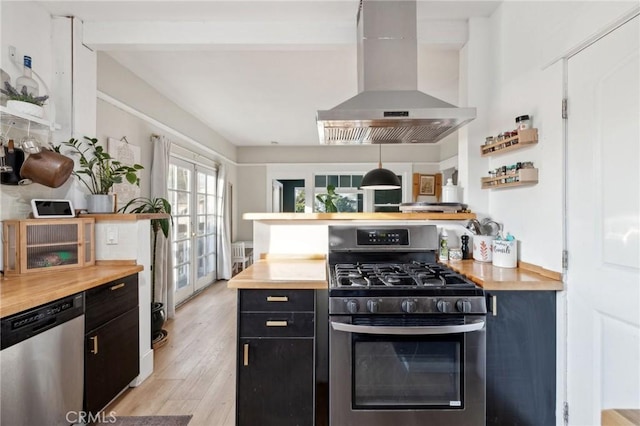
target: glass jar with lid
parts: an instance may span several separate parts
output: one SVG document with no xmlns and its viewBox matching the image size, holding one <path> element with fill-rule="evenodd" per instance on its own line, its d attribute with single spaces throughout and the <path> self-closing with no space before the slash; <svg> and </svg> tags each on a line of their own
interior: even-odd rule
<svg viewBox="0 0 640 426">
<path fill-rule="evenodd" d="M 529 129 L 531 124 L 529 115 L 521 115 L 523 116 L 519 116 L 515 119 L 517 130 L 522 130 Z"/>
</svg>

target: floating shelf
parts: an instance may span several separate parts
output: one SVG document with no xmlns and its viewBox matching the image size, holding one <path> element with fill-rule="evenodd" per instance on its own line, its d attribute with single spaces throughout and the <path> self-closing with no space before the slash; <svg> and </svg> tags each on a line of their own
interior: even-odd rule
<svg viewBox="0 0 640 426">
<path fill-rule="evenodd" d="M 534 168 L 526 168 L 524 169 L 520 169 L 515 173 L 508 174 L 494 177 L 486 177 L 481 179 L 481 189 L 495 189 L 511 187 L 536 185 L 538 182 L 538 169 Z"/>
<path fill-rule="evenodd" d="M 487 145 L 483 145 L 480 147 L 481 151 L 481 156 L 485 157 L 516 150 L 538 143 L 538 132 L 536 128 L 518 130 L 518 135 L 496 142 Z"/>
<path fill-rule="evenodd" d="M 11 126 L 23 130 L 27 130 L 28 127 L 32 130 L 45 130 L 49 131 L 62 129 L 60 125 L 41 118 L 39 118 L 15 111 L 11 110 L 4 106 L 0 106 L 0 116 L 2 125 Z"/>
</svg>

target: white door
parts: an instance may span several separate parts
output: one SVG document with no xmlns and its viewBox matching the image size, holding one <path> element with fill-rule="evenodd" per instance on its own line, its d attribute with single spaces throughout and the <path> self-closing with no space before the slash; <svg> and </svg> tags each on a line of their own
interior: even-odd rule
<svg viewBox="0 0 640 426">
<path fill-rule="evenodd" d="M 608 408 L 640 408 L 640 173 L 640 115 L 639 18 L 636 17 L 568 60 L 568 103 L 567 240 L 568 256 L 567 287 L 568 333 L 567 352 L 567 394 L 569 406 L 569 425 L 600 425 L 600 410 Z"/>
<path fill-rule="evenodd" d="M 217 214 L 217 174 L 216 170 L 206 168 L 172 157 L 169 172 L 168 184 L 169 200 L 172 206 L 172 212 L 174 223 L 172 248 L 174 271 L 174 281 L 176 285 L 176 302 L 179 303 L 192 295 L 197 291 L 212 283 L 216 279 Z"/>
</svg>

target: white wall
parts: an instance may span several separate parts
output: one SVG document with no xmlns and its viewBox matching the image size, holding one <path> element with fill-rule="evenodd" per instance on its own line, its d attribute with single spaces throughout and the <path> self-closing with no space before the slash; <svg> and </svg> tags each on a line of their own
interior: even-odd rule
<svg viewBox="0 0 640 426">
<path fill-rule="evenodd" d="M 266 212 L 267 194 L 265 185 L 266 177 L 266 165 L 242 165 L 237 168 L 237 183 L 234 187 L 233 192 L 233 197 L 236 201 L 235 204 L 234 227 L 237 231 L 232 234 L 232 240 L 253 240 L 253 220 L 242 220 L 242 214 L 249 212 Z"/>
<path fill-rule="evenodd" d="M 0 67 L 11 76 L 11 83 L 15 86 L 15 79 L 22 74 L 22 66 L 16 67 L 8 58 L 9 46 L 14 46 L 17 50 L 17 60 L 21 65 L 23 55 L 31 55 L 33 62 L 33 68 L 42 78 L 47 86 L 51 87 L 53 71 L 52 62 L 53 51 L 51 41 L 51 22 L 50 15 L 39 6 L 32 2 L 1 2 L 1 46 Z M 37 184 L 26 186 L 20 186 L 0 185 L 0 220 L 8 219 L 23 218 L 31 211 L 29 203 L 32 198 L 61 198 L 67 191 L 66 185 L 61 188 L 53 189 Z M 13 139 L 17 144 L 26 133 L 13 128 L 8 134 L 8 138 Z M 38 133 L 39 139 L 45 143 L 49 141 L 48 131 Z M 46 94 L 43 84 L 39 81 L 41 94 Z M 45 107 L 47 118 L 51 113 L 49 107 Z M 7 129 L 3 126 L 3 135 Z"/>
<path fill-rule="evenodd" d="M 166 125 L 214 150 L 231 161 L 236 161 L 236 148 L 214 131 L 175 104 L 169 99 L 158 92 L 145 82 L 105 53 L 101 51 L 98 55 L 98 90 Z"/>
<path fill-rule="evenodd" d="M 563 151 L 563 121 L 561 115 L 561 103 L 563 92 L 563 67 L 561 61 L 550 64 L 552 60 L 562 56 L 635 6 L 637 2 L 503 2 L 489 20 L 489 44 L 485 47 L 487 56 L 491 59 L 491 72 L 475 83 L 490 87 L 486 113 L 482 111 L 487 126 L 484 136 L 515 129 L 515 116 L 526 114 L 533 116 L 533 126 L 539 129 L 539 142 L 536 146 L 492 157 L 482 158 L 477 154 L 484 137 L 479 134 L 469 140 L 469 171 L 480 171 L 483 177 L 488 170 L 520 161 L 532 161 L 539 170 L 539 182 L 536 186 L 497 190 L 480 190 L 479 177 L 470 175 L 469 185 L 475 200 L 487 196 L 487 214 L 501 223 L 520 240 L 520 259 L 556 271 L 562 271 L 563 200 L 562 185 L 564 164 Z M 475 35 L 472 24 L 470 30 L 470 45 L 486 37 Z M 470 58 L 468 70 L 474 70 L 477 64 Z M 479 88 L 469 87 L 471 93 Z M 468 127 L 473 128 L 478 119 Z"/>
</svg>

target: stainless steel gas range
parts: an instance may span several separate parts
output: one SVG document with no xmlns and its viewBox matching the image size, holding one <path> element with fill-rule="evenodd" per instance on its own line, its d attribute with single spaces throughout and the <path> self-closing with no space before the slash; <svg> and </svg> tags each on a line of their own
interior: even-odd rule
<svg viewBox="0 0 640 426">
<path fill-rule="evenodd" d="M 465 426 L 485 424 L 485 327 L 486 305 L 483 290 L 453 271 L 435 262 L 438 243 L 437 230 L 434 225 L 406 225 L 402 226 L 330 226 L 328 263 L 329 273 L 329 371 L 329 412 L 331 426 L 366 425 L 370 426 L 395 425 Z"/>
</svg>

